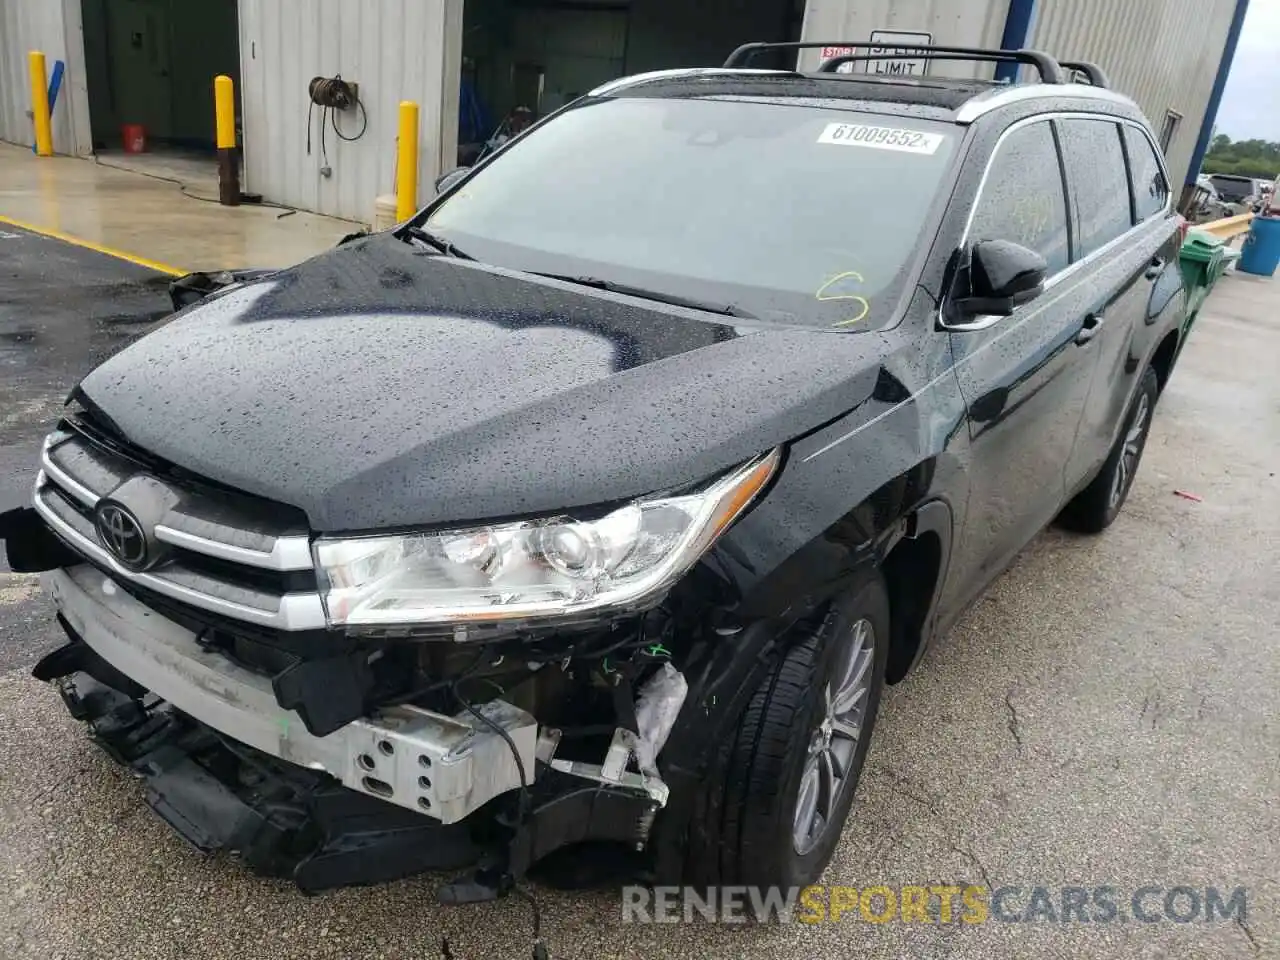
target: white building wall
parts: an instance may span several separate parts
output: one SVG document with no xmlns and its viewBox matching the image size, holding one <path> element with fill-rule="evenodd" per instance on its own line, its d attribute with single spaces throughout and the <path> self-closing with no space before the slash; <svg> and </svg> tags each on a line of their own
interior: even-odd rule
<svg viewBox="0 0 1280 960">
<path fill-rule="evenodd" d="M 804 19 L 802 40 L 818 42 L 832 40 L 867 41 L 875 29 L 930 33 L 935 45 L 999 48 L 1009 7 L 1009 0 L 809 0 Z M 941 76 L 964 77 L 991 76 L 991 65 L 936 60 L 930 67 L 930 73 Z M 821 61 L 821 51 L 805 51 L 799 61 L 802 69 L 815 69 Z M 1063 0 L 1070 5 L 1079 0 Z"/>
<path fill-rule="evenodd" d="M 420 111 L 419 201 L 429 199 L 435 177 L 455 166 L 463 0 L 240 0 L 241 104 L 245 161 L 243 190 L 261 193 L 267 200 L 323 214 L 371 222 L 376 195 L 393 192 L 400 100 L 416 101 Z M 308 84 L 313 77 L 338 75 L 359 85 L 358 93 L 368 112 L 368 128 L 357 142 L 340 141 L 329 126 L 325 134 L 330 177 L 321 176 L 320 107 L 313 110 L 310 154 L 307 150 Z M 344 111 L 337 120 L 347 136 L 360 129 L 360 112 Z"/>
<path fill-rule="evenodd" d="M 55 153 L 90 156 L 92 148 L 83 64 L 84 60 L 79 0 L 0 0 L 0 140 L 21 144 L 34 143 L 33 125 L 28 113 L 32 105 L 27 52 L 38 49 L 46 55 L 46 71 L 51 77 L 55 61 L 61 59 L 65 64 L 64 82 L 51 118 Z"/>
<path fill-rule="evenodd" d="M 1029 46 L 1046 50 L 1061 59 L 1095 61 L 1108 73 L 1112 87 L 1136 100 L 1159 135 L 1167 109 L 1184 116 L 1168 149 L 1167 160 L 1176 189 L 1184 181 L 1223 52 L 1237 0 L 1038 0 Z"/>
</svg>

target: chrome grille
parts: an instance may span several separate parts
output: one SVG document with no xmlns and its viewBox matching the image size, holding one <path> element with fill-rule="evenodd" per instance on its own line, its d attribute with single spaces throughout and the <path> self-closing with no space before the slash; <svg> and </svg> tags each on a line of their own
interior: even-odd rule
<svg viewBox="0 0 1280 960">
<path fill-rule="evenodd" d="M 300 520 L 289 518 L 292 511 L 229 492 L 217 491 L 155 473 L 147 466 L 76 430 L 60 428 L 45 440 L 33 504 L 50 527 L 73 549 L 121 580 L 200 610 L 268 628 L 290 631 L 325 628 L 323 610 L 315 582 L 308 530 Z M 115 502 L 120 491 L 141 489 L 162 494 L 149 505 L 157 515 L 148 532 L 163 551 L 156 563 L 138 571 L 123 564 L 104 544 L 95 526 L 95 510 L 103 499 Z"/>
</svg>

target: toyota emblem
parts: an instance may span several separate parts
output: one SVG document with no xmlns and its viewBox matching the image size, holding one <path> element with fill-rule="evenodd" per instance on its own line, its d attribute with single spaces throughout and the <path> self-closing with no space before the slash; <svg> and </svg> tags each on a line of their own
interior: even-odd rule
<svg viewBox="0 0 1280 960">
<path fill-rule="evenodd" d="M 105 548 L 124 565 L 137 569 L 144 567 L 147 559 L 147 540 L 141 525 L 128 510 L 116 504 L 108 502 L 99 505 L 95 514 L 95 527 L 99 538 Z"/>
</svg>

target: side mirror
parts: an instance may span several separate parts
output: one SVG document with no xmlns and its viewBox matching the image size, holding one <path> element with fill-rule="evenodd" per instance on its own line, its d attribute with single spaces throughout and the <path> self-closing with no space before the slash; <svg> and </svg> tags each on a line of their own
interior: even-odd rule
<svg viewBox="0 0 1280 960">
<path fill-rule="evenodd" d="M 460 180 L 470 172 L 471 167 L 460 167 L 440 176 L 435 182 L 435 190 L 437 195 L 446 192 L 450 189 Z"/>
<path fill-rule="evenodd" d="M 1001 240 L 984 240 L 972 247 L 969 274 L 969 295 L 957 301 L 955 305 L 963 315 L 983 315 L 1006 316 L 1012 314 L 1017 307 L 1034 299 L 1043 292 L 1048 265 L 1040 254 L 1013 242 Z"/>
</svg>

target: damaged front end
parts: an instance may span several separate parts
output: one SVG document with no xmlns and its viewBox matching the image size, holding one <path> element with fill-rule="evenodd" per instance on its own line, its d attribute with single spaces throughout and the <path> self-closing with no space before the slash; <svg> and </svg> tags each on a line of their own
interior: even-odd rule
<svg viewBox="0 0 1280 960">
<path fill-rule="evenodd" d="M 255 269 L 226 270 L 211 272 L 194 272 L 180 276 L 169 283 L 168 290 L 174 310 L 178 311 L 199 302 L 215 292 L 228 291 L 239 285 L 259 280 L 272 275 L 275 271 L 261 268 Z"/>
<path fill-rule="evenodd" d="M 214 628 L 197 633 L 155 613 L 92 565 L 82 564 L 43 575 L 70 642 L 41 660 L 33 674 L 55 685 L 72 715 L 87 723 L 94 741 L 145 781 L 147 803 L 201 851 L 231 851 L 257 872 L 292 879 L 305 891 L 385 881 L 424 871 L 479 866 L 474 878 L 442 889 L 442 897 L 455 902 L 493 897 L 535 863 L 560 848 L 587 841 L 611 841 L 640 852 L 668 792 L 653 763 L 685 698 L 686 687 L 658 633 L 628 643 L 616 636 L 623 628 L 557 642 L 486 645 L 481 655 L 449 643 L 415 644 L 419 665 L 408 688 L 319 737 L 282 703 L 277 692 L 290 669 L 273 674 L 250 642 L 232 644 Z M 297 702 L 315 703 L 345 684 L 344 658 L 297 659 L 307 680 L 285 684 Z M 405 662 L 405 644 L 391 644 L 361 654 Z M 663 616 L 656 610 L 630 627 L 635 630 Z"/>
<path fill-rule="evenodd" d="M 160 815 L 201 850 L 227 850 L 261 872 L 293 878 L 305 890 L 383 881 L 423 871 L 479 865 L 474 877 L 441 891 L 451 902 L 495 897 L 537 862 L 563 848 L 591 840 L 619 843 L 647 867 L 678 855 L 701 760 L 735 701 L 725 697 L 713 723 L 702 693 L 697 717 L 682 708 L 688 694 L 684 673 L 696 664 L 701 680 L 740 690 L 752 657 L 723 664 L 713 611 L 723 602 L 717 578 L 696 561 L 771 477 L 778 455 L 763 457 L 694 488 L 587 515 L 347 538 L 315 537 L 301 511 L 203 481 L 132 446 L 88 407 L 68 415 L 44 445 L 32 506 L 0 517 L 12 569 L 41 572 L 69 642 L 40 661 L 34 675 L 56 685 L 72 714 L 86 722 L 96 742 L 147 782 L 147 800 Z M 672 729 L 680 817 L 654 823 L 674 795 L 658 759 Z M 670 833 L 658 851 L 650 835 L 659 825 Z"/>
</svg>

